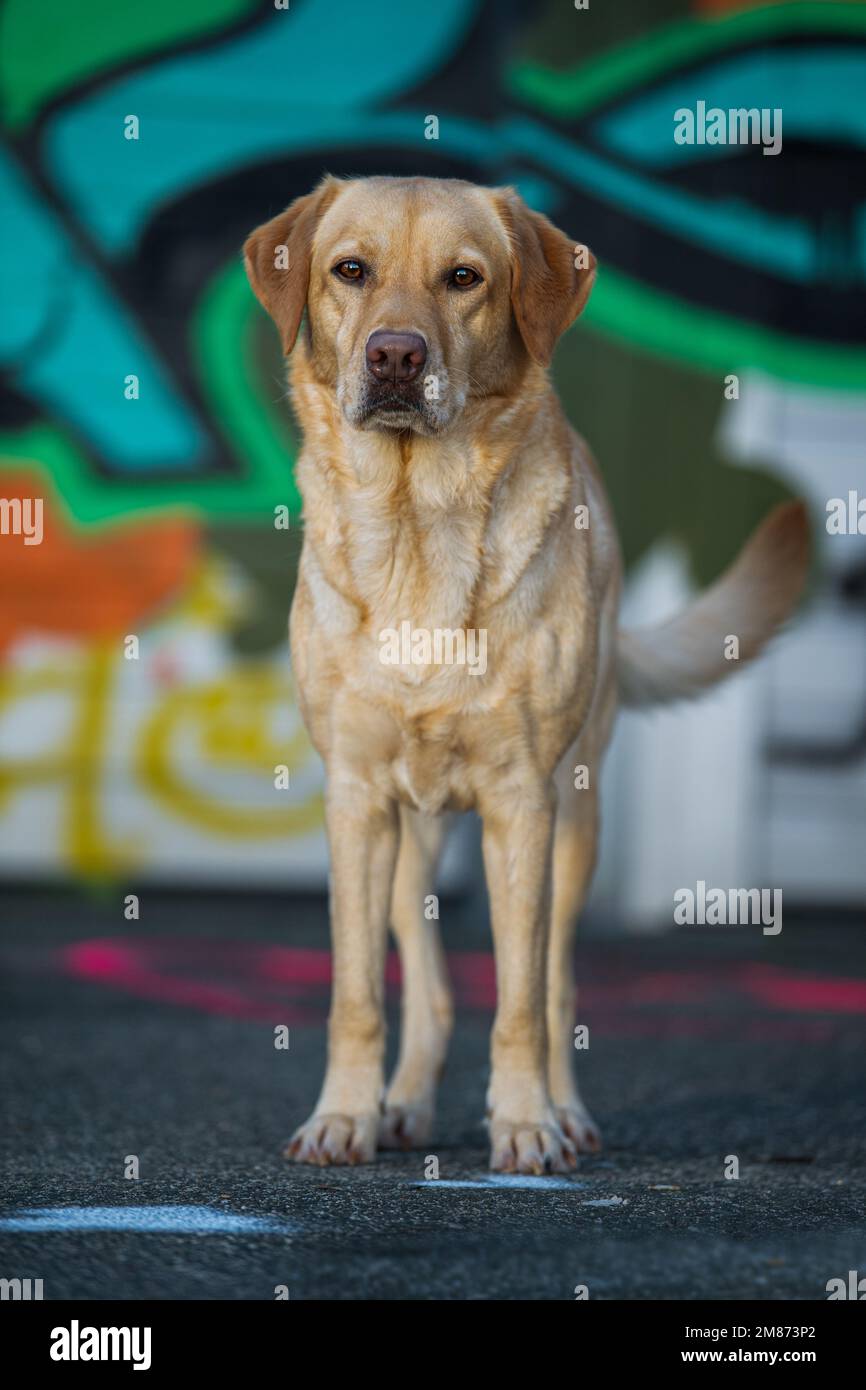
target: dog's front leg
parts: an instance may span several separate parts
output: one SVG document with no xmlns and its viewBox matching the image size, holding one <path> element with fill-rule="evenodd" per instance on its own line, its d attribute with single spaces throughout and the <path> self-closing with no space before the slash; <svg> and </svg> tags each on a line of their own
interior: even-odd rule
<svg viewBox="0 0 866 1390">
<path fill-rule="evenodd" d="M 400 814 L 400 848 L 396 866 L 390 920 L 399 945 L 402 976 L 402 1015 L 399 1060 L 386 1094 L 380 1146 L 406 1148 L 427 1143 L 433 1123 L 435 1093 L 453 1023 L 453 1008 L 448 975 L 436 920 L 427 920 L 426 904 L 433 889 L 434 872 L 446 831 L 446 817 L 426 817 L 403 807 Z"/>
<path fill-rule="evenodd" d="M 555 803 L 553 787 L 521 787 L 507 802 L 502 798 L 482 809 L 484 860 L 490 898 L 496 960 L 497 1008 L 492 1037 L 488 1116 L 491 1139 L 491 1167 L 495 1170 L 538 1174 L 567 1171 L 577 1164 L 576 1150 L 559 1127 L 549 1094 L 547 1071 L 546 972 L 551 896 L 550 882 Z"/>
<path fill-rule="evenodd" d="M 383 1002 L 388 913 L 398 841 L 397 808 L 354 779 L 344 781 L 330 773 L 326 812 L 331 861 L 331 920 L 333 960 L 333 983 L 328 1035 L 328 1064 L 324 1085 L 314 1113 L 291 1139 L 287 1155 L 299 1161 L 323 1165 L 369 1162 L 374 1158 L 380 1125 L 385 1033 Z"/>
</svg>

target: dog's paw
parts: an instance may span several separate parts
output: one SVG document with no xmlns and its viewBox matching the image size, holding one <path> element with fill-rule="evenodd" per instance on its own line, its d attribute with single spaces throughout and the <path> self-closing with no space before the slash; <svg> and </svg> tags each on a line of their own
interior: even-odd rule
<svg viewBox="0 0 866 1390">
<path fill-rule="evenodd" d="M 494 1119 L 489 1120 L 491 1139 L 491 1169 L 498 1172 L 540 1175 L 571 1172 L 577 1165 L 578 1159 L 575 1147 L 559 1126 L 553 1122 L 536 1124 Z"/>
<path fill-rule="evenodd" d="M 601 1132 L 587 1109 L 581 1104 L 571 1104 L 564 1106 L 557 1106 L 555 1110 L 556 1118 L 560 1128 L 579 1153 L 595 1154 L 600 1152 L 602 1148 Z"/>
<path fill-rule="evenodd" d="M 321 1166 L 338 1165 L 353 1165 L 372 1162 L 375 1156 L 380 1119 L 378 1114 L 349 1115 L 345 1114 L 315 1114 L 296 1131 L 283 1150 L 283 1157 L 298 1162 Z"/>
<path fill-rule="evenodd" d="M 386 1100 L 379 1135 L 379 1148 L 409 1149 L 419 1147 L 427 1143 L 432 1133 L 434 1112 L 432 1103 L 418 1102 L 401 1102 Z"/>
</svg>

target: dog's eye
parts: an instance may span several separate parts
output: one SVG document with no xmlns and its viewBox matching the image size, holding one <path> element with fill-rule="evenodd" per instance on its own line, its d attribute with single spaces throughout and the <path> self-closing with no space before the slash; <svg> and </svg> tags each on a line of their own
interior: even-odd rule
<svg viewBox="0 0 866 1390">
<path fill-rule="evenodd" d="M 363 281 L 365 272 L 362 263 L 356 260 L 349 259 L 340 262 L 333 269 L 334 274 L 345 280 L 357 283 Z"/>
<path fill-rule="evenodd" d="M 455 288 L 462 289 L 467 289 L 481 282 L 481 276 L 474 270 L 469 267 L 461 266 L 454 269 L 448 278 L 448 285 Z"/>
</svg>

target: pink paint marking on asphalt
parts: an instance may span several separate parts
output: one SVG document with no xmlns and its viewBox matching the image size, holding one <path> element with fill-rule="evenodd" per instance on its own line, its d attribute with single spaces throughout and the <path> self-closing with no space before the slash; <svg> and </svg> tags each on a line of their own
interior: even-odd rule
<svg viewBox="0 0 866 1390">
<path fill-rule="evenodd" d="M 818 1042 L 832 1035 L 833 1023 L 814 1015 L 866 1016 L 866 981 L 815 975 L 757 963 L 724 965 L 715 962 L 703 969 L 631 971 L 622 966 L 604 973 L 581 992 L 581 1004 L 588 1002 L 593 1028 L 603 1035 L 623 1038 L 715 1036 L 732 1028 L 743 1038 L 793 1040 L 807 1036 Z M 252 943 L 140 937 L 91 939 L 63 949 L 57 958 L 60 968 L 75 979 L 126 991 L 135 997 L 232 1018 L 319 1025 L 326 1012 L 331 978 L 331 956 L 326 949 L 262 946 Z M 492 954 L 485 952 L 450 953 L 447 961 L 460 1005 L 488 1012 L 495 1007 L 495 969 Z M 386 984 L 389 997 L 395 996 L 400 980 L 399 958 L 393 951 L 387 959 Z M 755 1016 L 755 1005 L 771 1013 Z"/>
<path fill-rule="evenodd" d="M 763 1003 L 773 1007 L 798 1012 L 816 1012 L 866 1015 L 866 981 L 799 974 L 774 967 L 757 964 L 743 968 L 739 977 L 742 987 Z"/>
<path fill-rule="evenodd" d="M 244 990 L 184 978 L 148 964 L 146 950 L 136 945 L 118 945 L 103 941 L 86 943 L 67 948 L 63 954 L 67 972 L 79 979 L 108 984 L 124 990 L 137 997 L 227 1017 L 270 1020 L 274 1014 L 273 1004 L 257 999 Z M 294 1008 L 289 1022 L 319 1022 L 319 1012 Z"/>
</svg>

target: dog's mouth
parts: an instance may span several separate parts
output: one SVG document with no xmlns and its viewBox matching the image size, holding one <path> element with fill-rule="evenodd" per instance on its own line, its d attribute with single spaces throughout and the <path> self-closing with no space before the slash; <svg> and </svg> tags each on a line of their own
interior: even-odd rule
<svg viewBox="0 0 866 1390">
<path fill-rule="evenodd" d="M 388 388 L 368 394 L 361 408 L 359 423 L 364 427 L 379 427 L 402 430 L 410 429 L 426 432 L 432 427 L 423 403 L 413 391 L 412 395 L 389 386 Z"/>
</svg>

